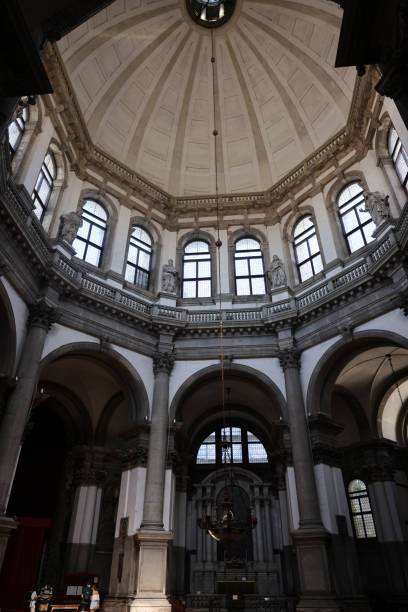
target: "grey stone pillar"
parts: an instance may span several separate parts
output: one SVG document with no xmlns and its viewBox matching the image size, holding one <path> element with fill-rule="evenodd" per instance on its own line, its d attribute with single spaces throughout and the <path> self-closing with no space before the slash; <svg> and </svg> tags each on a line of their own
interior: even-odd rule
<svg viewBox="0 0 408 612">
<path fill-rule="evenodd" d="M 174 357 L 166 352 L 157 352 L 153 358 L 153 367 L 155 378 L 153 394 L 152 414 L 150 431 L 145 493 L 142 523 L 141 530 L 163 530 L 163 513 L 164 487 L 167 451 L 168 421 L 169 378 L 174 362 Z"/>
<path fill-rule="evenodd" d="M 0 433 L 0 514 L 5 514 L 11 489 L 16 467 L 19 457 L 24 431 L 30 415 L 33 397 L 39 374 L 39 365 L 47 333 L 56 318 L 56 311 L 43 300 L 30 307 L 30 313 L 27 324 L 28 329 L 17 373 L 17 383 L 9 397 L 3 418 Z"/>
<path fill-rule="evenodd" d="M 333 597 L 332 582 L 327 547 L 329 537 L 322 524 L 318 497 L 314 474 L 314 466 L 311 446 L 309 438 L 308 425 L 305 412 L 300 377 L 300 356 L 294 348 L 288 348 L 279 352 L 280 364 L 284 372 L 292 454 L 299 511 L 299 528 L 291 533 L 295 546 L 299 572 L 300 592 L 300 599 L 296 608 L 298 612 L 312 609 L 330 611 L 339 610 L 341 604 Z"/>
</svg>

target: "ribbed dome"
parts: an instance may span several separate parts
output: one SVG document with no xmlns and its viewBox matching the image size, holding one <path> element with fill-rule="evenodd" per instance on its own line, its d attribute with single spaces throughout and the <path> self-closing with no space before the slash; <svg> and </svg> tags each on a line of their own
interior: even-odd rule
<svg viewBox="0 0 408 612">
<path fill-rule="evenodd" d="M 229 23 L 215 30 L 208 30 L 193 23 L 182 0 L 118 0 L 59 42 L 59 47 L 93 142 L 109 154 L 174 196 L 211 194 L 215 191 L 211 48 L 211 36 L 214 35 L 216 62 L 216 119 L 219 132 L 217 151 L 219 170 L 219 192 L 226 193 L 261 191 L 267 189 L 344 126 L 349 112 L 355 76 L 355 69 L 333 69 L 342 13 L 335 3 L 325 0 L 240 0 Z"/>
</svg>

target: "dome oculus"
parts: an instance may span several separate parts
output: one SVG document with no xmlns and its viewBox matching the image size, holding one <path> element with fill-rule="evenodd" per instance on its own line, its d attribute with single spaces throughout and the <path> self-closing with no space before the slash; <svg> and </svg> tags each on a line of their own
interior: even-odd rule
<svg viewBox="0 0 408 612">
<path fill-rule="evenodd" d="M 195 22 L 204 27 L 211 28 L 218 27 L 224 24 L 229 20 L 233 13 L 235 8 L 236 0 L 186 0 L 186 6 L 190 15 Z"/>
</svg>

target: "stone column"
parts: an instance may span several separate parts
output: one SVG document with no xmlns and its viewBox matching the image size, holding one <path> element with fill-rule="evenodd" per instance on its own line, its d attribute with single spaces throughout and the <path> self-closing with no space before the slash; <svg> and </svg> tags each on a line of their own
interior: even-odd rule
<svg viewBox="0 0 408 612">
<path fill-rule="evenodd" d="M 293 462 L 299 511 L 299 528 L 291 533 L 296 550 L 299 573 L 300 589 L 300 600 L 297 606 L 297 611 L 304 611 L 312 609 L 330 611 L 340 609 L 340 604 L 333 598 L 332 583 L 327 550 L 328 535 L 324 529 L 321 519 L 317 490 L 314 475 L 313 457 L 309 438 L 308 425 L 305 412 L 300 377 L 300 355 L 294 348 L 287 348 L 279 352 L 280 364 L 284 372 L 288 414 Z"/>
<path fill-rule="evenodd" d="M 39 365 L 47 333 L 56 318 L 56 311 L 43 300 L 30 307 L 30 313 L 27 324 L 28 330 L 17 373 L 17 382 L 8 399 L 1 425 L 0 436 L 0 516 L 5 514 L 19 457 L 24 431 L 29 418 L 34 394 L 39 374 Z M 11 525 L 7 526 L 11 519 L 3 517 L 0 529 L 0 538 L 6 533 Z M 4 557 L 0 556 L 0 568 Z"/>
<path fill-rule="evenodd" d="M 167 561 L 167 551 L 168 543 L 172 538 L 172 534 L 163 530 L 163 512 L 166 461 L 167 453 L 169 378 L 174 362 L 174 358 L 170 353 L 157 351 L 153 359 L 153 367 L 155 378 L 152 409 L 145 491 L 142 522 L 140 530 L 136 533 L 135 538 L 138 550 L 138 560 L 136 584 L 136 597 L 130 607 L 140 612 L 167 612 L 170 606 L 166 596 Z"/>
</svg>

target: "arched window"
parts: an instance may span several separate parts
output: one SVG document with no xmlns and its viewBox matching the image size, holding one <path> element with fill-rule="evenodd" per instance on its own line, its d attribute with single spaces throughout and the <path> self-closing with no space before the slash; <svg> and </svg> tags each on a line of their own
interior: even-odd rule
<svg viewBox="0 0 408 612">
<path fill-rule="evenodd" d="M 87 199 L 82 208 L 82 224 L 72 245 L 76 252 L 77 257 L 93 265 L 98 266 L 100 265 L 105 239 L 108 216 L 102 205 L 92 199 Z"/>
<path fill-rule="evenodd" d="M 57 173 L 57 168 L 54 155 L 51 151 L 48 151 L 43 162 L 32 194 L 32 198 L 35 206 L 34 213 L 41 222 L 43 219 L 49 200 L 51 194 L 54 187 L 54 183 Z"/>
<path fill-rule="evenodd" d="M 24 133 L 25 129 L 25 125 L 28 120 L 28 111 L 27 106 L 19 109 L 16 117 L 8 126 L 8 138 L 11 155 L 14 155 L 20 143 Z"/>
<path fill-rule="evenodd" d="M 206 437 L 200 446 L 198 451 L 196 460 L 197 464 L 220 464 L 231 463 L 235 464 L 256 463 L 268 463 L 268 459 L 266 451 L 263 445 L 257 437 L 252 433 L 241 427 L 228 426 L 219 428 Z"/>
<path fill-rule="evenodd" d="M 263 257 L 259 241 L 250 237 L 237 240 L 235 244 L 234 260 L 235 270 L 236 295 L 240 296 L 249 295 L 263 295 L 266 293 L 265 286 L 265 281 Z"/>
<path fill-rule="evenodd" d="M 139 226 L 133 226 L 131 234 L 130 234 L 125 275 L 125 280 L 145 289 L 149 288 L 151 262 L 152 256 L 152 239 L 148 232 Z"/>
<path fill-rule="evenodd" d="M 365 199 L 363 193 L 363 187 L 356 181 L 350 183 L 341 190 L 337 199 L 339 214 L 342 225 L 344 235 L 346 238 L 349 251 L 351 254 L 373 240 L 372 234 L 376 227 L 372 220 L 370 213 L 365 211 Z"/>
<path fill-rule="evenodd" d="M 408 191 L 408 155 L 394 127 L 392 125 L 389 130 L 388 141 L 388 148 L 394 164 L 399 179 L 404 189 Z"/>
<path fill-rule="evenodd" d="M 202 240 L 195 240 L 188 243 L 184 248 L 183 263 L 182 298 L 198 298 L 211 296 L 211 257 L 208 243 Z"/>
<path fill-rule="evenodd" d="M 295 225 L 293 230 L 294 246 L 296 262 L 300 281 L 305 281 L 317 274 L 323 269 L 323 265 L 315 228 L 311 215 L 308 215 L 301 218 Z"/>
<path fill-rule="evenodd" d="M 361 479 L 353 479 L 348 486 L 348 496 L 355 534 L 358 539 L 376 538 L 376 532 L 370 502 L 366 485 Z"/>
</svg>

